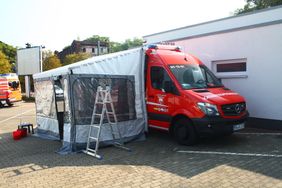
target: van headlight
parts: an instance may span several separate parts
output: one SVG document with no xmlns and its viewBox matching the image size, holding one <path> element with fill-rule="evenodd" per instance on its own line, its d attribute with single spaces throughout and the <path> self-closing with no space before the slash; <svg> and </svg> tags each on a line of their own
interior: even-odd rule
<svg viewBox="0 0 282 188">
<path fill-rule="evenodd" d="M 198 106 L 200 110 L 208 116 L 219 116 L 219 113 L 217 108 L 216 105 L 215 105 L 208 103 L 198 102 L 200 103 L 197 103 Z"/>
</svg>

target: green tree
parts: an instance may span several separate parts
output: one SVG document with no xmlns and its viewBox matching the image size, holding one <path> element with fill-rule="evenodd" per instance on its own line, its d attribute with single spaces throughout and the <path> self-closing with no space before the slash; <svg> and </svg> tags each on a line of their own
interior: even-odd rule
<svg viewBox="0 0 282 188">
<path fill-rule="evenodd" d="M 60 67 L 62 66 L 62 65 L 59 58 L 55 55 L 50 55 L 52 56 L 46 57 L 43 61 L 43 71 L 45 71 Z"/>
<path fill-rule="evenodd" d="M 91 54 L 87 53 L 78 53 L 76 54 L 70 54 L 65 57 L 63 61 L 63 64 L 64 66 L 67 65 L 78 62 L 79 61 L 81 61 L 91 57 Z"/>
<path fill-rule="evenodd" d="M 246 2 L 246 3 L 243 8 L 237 9 L 234 14 L 236 15 L 245 13 L 250 12 L 256 10 L 258 10 L 275 6 L 282 5 L 282 0 L 245 0 Z"/>
<path fill-rule="evenodd" d="M 8 73 L 11 72 L 11 64 L 10 64 L 8 59 L 2 51 L 0 51 L 0 74 L 4 73 Z"/>
<path fill-rule="evenodd" d="M 128 39 L 127 38 L 124 42 L 120 43 L 116 42 L 111 42 L 110 44 L 110 48 L 111 52 L 116 52 L 126 50 L 133 48 L 138 47 L 143 45 L 143 39 L 137 38 L 132 39 L 134 40 Z"/>
<path fill-rule="evenodd" d="M 15 69 L 15 66 L 14 68 L 16 61 L 16 48 L 1 41 L 0 42 L 0 51 L 2 51 L 6 57 L 6 60 L 7 58 L 12 67 L 11 68 Z"/>
<path fill-rule="evenodd" d="M 85 40 L 83 41 L 95 42 L 99 42 L 97 41 L 109 43 L 110 41 L 109 37 L 101 36 L 97 35 L 93 35 L 93 36 L 88 38 Z"/>
<path fill-rule="evenodd" d="M 50 50 L 42 50 L 42 57 L 43 61 L 47 58 L 52 56 L 55 54 Z"/>
</svg>

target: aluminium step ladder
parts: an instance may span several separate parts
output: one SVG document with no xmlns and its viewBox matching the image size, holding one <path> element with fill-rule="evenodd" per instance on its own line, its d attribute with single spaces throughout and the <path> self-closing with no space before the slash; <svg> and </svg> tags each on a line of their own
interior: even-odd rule
<svg viewBox="0 0 282 188">
<path fill-rule="evenodd" d="M 120 148 L 125 150 L 130 151 L 130 149 L 126 147 L 125 147 L 123 142 L 117 142 L 117 140 L 121 140 L 121 135 L 119 129 L 117 125 L 117 119 L 113 104 L 113 103 L 110 91 L 110 87 L 106 87 L 106 89 L 104 89 L 100 86 L 98 86 L 92 115 L 91 122 L 89 129 L 89 130 L 86 149 L 83 152 L 87 154 L 95 157 L 99 159 L 103 159 L 102 158 L 98 153 L 99 145 L 99 141 L 102 127 L 104 124 L 104 119 L 106 114 L 107 123 L 110 127 L 110 129 L 114 143 L 113 145 Z M 91 148 L 90 145 L 91 145 L 91 141 L 95 141 L 95 148 Z M 96 132 L 94 131 L 96 128 Z"/>
</svg>

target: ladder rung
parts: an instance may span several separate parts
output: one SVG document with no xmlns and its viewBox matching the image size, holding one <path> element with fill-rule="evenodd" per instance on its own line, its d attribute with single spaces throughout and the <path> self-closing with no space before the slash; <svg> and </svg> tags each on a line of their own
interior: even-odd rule
<svg viewBox="0 0 282 188">
<path fill-rule="evenodd" d="M 96 137 L 90 137 L 92 136 L 88 137 L 93 140 L 96 140 L 97 142 L 98 138 Z"/>
<path fill-rule="evenodd" d="M 118 123 L 114 122 L 107 122 L 112 125 L 116 125 Z"/>
<path fill-rule="evenodd" d="M 107 112 L 107 114 L 111 114 L 114 115 L 116 113 L 112 112 Z"/>
<path fill-rule="evenodd" d="M 96 128 L 100 128 L 100 125 L 96 124 L 92 124 L 94 125 L 90 125 L 91 127 Z"/>
<path fill-rule="evenodd" d="M 108 123 L 113 124 L 117 124 L 117 122 L 115 120 L 111 121 L 112 120 L 108 121 Z"/>
<path fill-rule="evenodd" d="M 94 115 L 97 116 L 102 116 L 102 114 L 95 113 Z"/>
<path fill-rule="evenodd" d="M 87 148 L 86 151 L 90 151 L 94 153 L 96 153 L 96 150 L 89 148 Z"/>
</svg>

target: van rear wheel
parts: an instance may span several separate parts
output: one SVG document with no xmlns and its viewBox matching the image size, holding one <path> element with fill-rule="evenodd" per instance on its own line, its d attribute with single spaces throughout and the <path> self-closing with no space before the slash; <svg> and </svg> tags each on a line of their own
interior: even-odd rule
<svg viewBox="0 0 282 188">
<path fill-rule="evenodd" d="M 9 102 L 11 101 L 6 101 L 6 102 L 9 107 L 13 106 L 13 103 Z"/>
<path fill-rule="evenodd" d="M 177 142 L 182 145 L 192 145 L 196 143 L 198 139 L 198 137 L 193 126 L 192 122 L 187 119 L 181 119 L 177 121 L 176 122 L 174 126 L 174 136 Z"/>
</svg>

